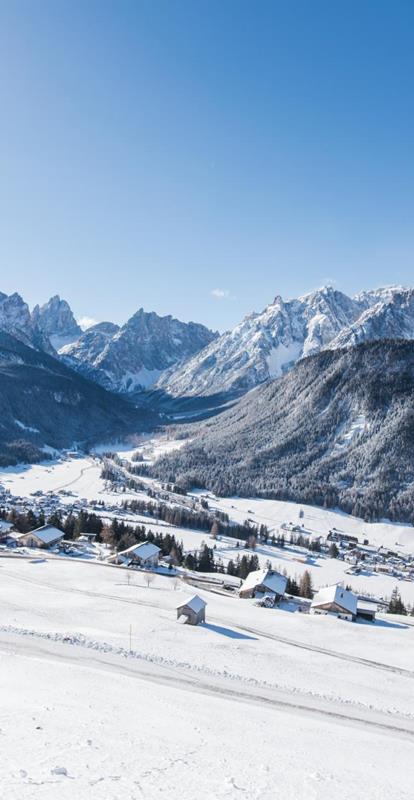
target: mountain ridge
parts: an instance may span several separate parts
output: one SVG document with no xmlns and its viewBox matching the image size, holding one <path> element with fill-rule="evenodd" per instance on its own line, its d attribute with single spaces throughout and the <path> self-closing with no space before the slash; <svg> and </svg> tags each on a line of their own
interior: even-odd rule
<svg viewBox="0 0 414 800">
<path fill-rule="evenodd" d="M 185 396 L 197 397 L 221 393 L 237 396 L 287 371 L 300 359 L 327 348 L 333 349 L 381 338 L 414 338 L 414 291 L 397 285 L 358 294 L 351 298 L 333 287 L 326 287 L 284 302 L 279 294 L 262 312 L 249 314 L 233 329 L 223 334 L 177 369 L 166 372 L 157 382 L 157 387 L 172 397 Z"/>
</svg>

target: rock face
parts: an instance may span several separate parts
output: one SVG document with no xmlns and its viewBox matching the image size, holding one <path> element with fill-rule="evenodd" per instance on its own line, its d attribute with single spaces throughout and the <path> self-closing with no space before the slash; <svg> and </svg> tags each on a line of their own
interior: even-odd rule
<svg viewBox="0 0 414 800">
<path fill-rule="evenodd" d="M 56 295 L 41 307 L 37 306 L 31 312 L 19 294 L 0 294 L 0 330 L 9 333 L 28 345 L 60 357 L 75 370 L 112 391 L 133 395 L 148 389 L 157 390 L 157 402 L 171 404 L 219 404 L 228 398 L 237 397 L 255 387 L 289 371 L 298 360 L 326 349 L 347 348 L 364 342 L 385 339 L 414 339 L 414 290 L 401 287 L 388 287 L 360 293 L 352 298 L 331 287 L 323 288 L 298 298 L 285 301 L 278 295 L 262 312 L 248 314 L 234 329 L 219 336 L 202 325 L 182 322 L 170 316 L 161 317 L 140 309 L 121 327 L 109 322 L 102 322 L 82 332 L 67 302 Z"/>
<path fill-rule="evenodd" d="M 367 303 L 367 307 L 352 326 L 344 329 L 330 344 L 331 348 L 349 347 L 363 342 L 384 339 L 414 339 L 414 289 L 406 289 L 396 288 L 361 294 L 356 299 L 362 304 Z"/>
<path fill-rule="evenodd" d="M 28 306 L 17 292 L 9 296 L 0 292 L 0 330 L 9 333 L 27 344 L 32 344 L 35 331 Z"/>
<path fill-rule="evenodd" d="M 163 371 L 183 362 L 211 342 L 217 335 L 202 325 L 191 323 L 183 323 L 170 316 L 160 317 L 155 313 L 147 313 L 141 308 L 120 329 L 108 323 L 102 323 L 87 330 L 76 343 L 65 348 L 61 353 L 71 365 L 92 376 L 105 387 L 118 392 L 131 393 L 153 386 Z"/>
<path fill-rule="evenodd" d="M 241 394 L 262 383 L 284 374 L 299 360 L 327 348 L 333 349 L 367 341 L 389 338 L 414 339 L 414 293 L 412 289 L 393 287 L 363 293 L 351 298 L 329 286 L 309 294 L 286 302 L 279 296 L 262 312 L 250 314 L 236 327 L 213 341 L 209 346 L 182 365 L 161 376 L 157 383 L 158 387 L 174 397 L 225 394 Z"/>
<path fill-rule="evenodd" d="M 34 308 L 31 316 L 32 324 L 42 332 L 49 340 L 56 352 L 62 347 L 79 338 L 82 332 L 74 317 L 73 313 L 67 301 L 63 300 L 57 295 L 56 295 L 41 307 L 37 304 Z"/>
<path fill-rule="evenodd" d="M 285 375 L 251 391 L 226 411 L 191 430 L 189 444 L 161 458 L 153 467 L 153 474 L 168 482 L 205 488 L 225 496 L 239 495 L 268 497 L 320 505 L 334 506 L 367 519 L 389 518 L 412 521 L 414 513 L 414 465 L 413 452 L 414 430 L 413 398 L 414 394 L 414 341 L 387 341 L 367 342 L 344 350 L 325 350 L 299 362 Z"/>
</svg>

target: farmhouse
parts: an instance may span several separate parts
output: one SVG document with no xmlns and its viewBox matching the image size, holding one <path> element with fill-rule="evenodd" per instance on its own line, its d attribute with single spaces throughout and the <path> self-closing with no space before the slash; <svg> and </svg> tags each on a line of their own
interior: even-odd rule
<svg viewBox="0 0 414 800">
<path fill-rule="evenodd" d="M 346 620 L 352 621 L 356 619 L 357 613 L 357 596 L 340 585 L 333 585 L 319 590 L 315 596 L 311 604 L 310 613 L 315 614 L 330 614 Z"/>
<path fill-rule="evenodd" d="M 51 547 L 62 540 L 64 537 L 64 533 L 56 527 L 52 525 L 44 525 L 30 532 L 19 535 L 17 539 L 19 545 L 40 548 L 47 548 Z"/>
<path fill-rule="evenodd" d="M 205 622 L 205 614 L 206 602 L 197 595 L 194 595 L 181 604 L 177 608 L 177 620 L 184 622 L 186 624 L 196 625 L 202 622 Z"/>
<path fill-rule="evenodd" d="M 287 583 L 287 578 L 276 571 L 264 569 L 250 572 L 240 587 L 239 594 L 240 598 L 250 598 L 265 594 L 273 594 L 277 600 L 283 597 Z"/>
<path fill-rule="evenodd" d="M 119 563 L 133 564 L 147 568 L 154 568 L 158 566 L 159 562 L 159 557 L 161 552 L 160 548 L 151 542 L 141 542 L 143 543 L 133 545 L 125 550 L 120 552 L 113 558 L 110 560 L 115 560 Z"/>
</svg>

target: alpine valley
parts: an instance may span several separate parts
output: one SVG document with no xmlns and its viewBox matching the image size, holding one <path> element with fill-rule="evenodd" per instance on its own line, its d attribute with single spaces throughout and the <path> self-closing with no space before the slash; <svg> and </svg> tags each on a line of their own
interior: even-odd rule
<svg viewBox="0 0 414 800">
<path fill-rule="evenodd" d="M 261 312 L 248 314 L 235 328 L 220 335 L 195 322 L 182 322 L 170 316 L 162 317 L 141 308 L 121 326 L 106 320 L 82 331 L 67 301 L 57 296 L 31 310 L 19 294 L 0 294 L 1 369 L 0 400 L 3 416 L 0 446 L 2 463 L 12 463 L 24 456 L 35 461 L 49 448 L 91 444 L 114 436 L 125 437 L 166 425 L 191 442 L 152 467 L 158 476 L 187 488 L 192 484 L 213 488 L 218 493 L 252 494 L 336 505 L 356 514 L 411 519 L 414 511 L 411 447 L 413 432 L 413 391 L 414 289 L 394 286 L 365 291 L 352 297 L 328 286 L 301 297 L 284 301 L 279 295 Z"/>
</svg>

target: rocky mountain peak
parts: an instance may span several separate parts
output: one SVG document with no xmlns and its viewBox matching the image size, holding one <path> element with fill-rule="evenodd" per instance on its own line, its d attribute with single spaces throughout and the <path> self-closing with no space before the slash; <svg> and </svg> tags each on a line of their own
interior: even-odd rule
<svg viewBox="0 0 414 800">
<path fill-rule="evenodd" d="M 82 331 L 75 319 L 72 311 L 66 300 L 61 299 L 59 295 L 54 295 L 48 302 L 41 306 L 37 305 L 33 309 L 31 317 L 33 323 L 44 335 L 48 337 L 53 347 L 57 351 L 63 346 L 68 344 L 76 339 L 81 335 Z"/>
</svg>

